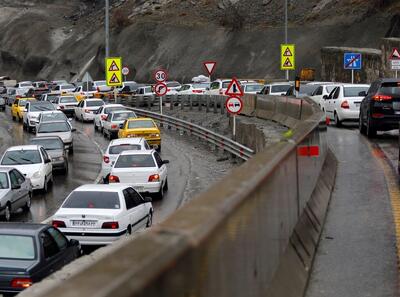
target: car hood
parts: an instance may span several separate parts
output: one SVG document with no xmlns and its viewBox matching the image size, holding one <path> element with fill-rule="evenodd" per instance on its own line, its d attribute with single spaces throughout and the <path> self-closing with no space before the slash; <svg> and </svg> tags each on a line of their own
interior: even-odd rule
<svg viewBox="0 0 400 297">
<path fill-rule="evenodd" d="M 32 164 L 16 165 L 12 165 L 2 166 L 5 167 L 12 167 L 17 169 L 18 170 L 26 176 L 26 177 L 31 178 L 33 174 L 41 169 L 42 165 L 42 163 L 38 163 L 40 164 Z"/>
<path fill-rule="evenodd" d="M 3 274 L 9 274 L 22 273 L 27 271 L 34 266 L 37 262 L 37 260 L 15 260 L 1 259 L 0 262 L 0 275 Z"/>
<path fill-rule="evenodd" d="M 36 111 L 34 112 L 28 112 L 27 115 L 28 117 L 35 118 L 39 117 L 39 116 L 41 112 L 40 111 Z"/>
</svg>

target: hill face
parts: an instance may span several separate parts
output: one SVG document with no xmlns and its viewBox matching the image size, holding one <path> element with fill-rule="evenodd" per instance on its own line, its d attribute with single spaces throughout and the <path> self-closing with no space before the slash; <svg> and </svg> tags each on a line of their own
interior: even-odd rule
<svg viewBox="0 0 400 297">
<path fill-rule="evenodd" d="M 168 69 L 171 79 L 187 80 L 203 72 L 202 61 L 212 59 L 218 62 L 216 77 L 228 77 L 234 75 L 242 77 L 284 77 L 279 68 L 279 46 L 284 40 L 283 29 L 284 9 L 282 0 L 155 0 L 151 1 L 137 0 L 111 0 L 111 55 L 123 57 L 124 63 L 132 69 L 131 79 L 150 82 L 152 71 L 159 66 Z M 77 1 L 47 0 L 3 0 L 0 4 L 0 75 L 9 75 L 18 79 L 36 79 L 71 78 L 88 69 L 94 78 L 104 78 L 104 0 Z M 297 46 L 297 68 L 307 67 L 320 68 L 320 49 L 324 46 L 379 47 L 381 38 L 388 34 L 394 37 L 400 33 L 397 14 L 400 14 L 400 2 L 395 0 L 289 0 L 289 41 Z"/>
</svg>

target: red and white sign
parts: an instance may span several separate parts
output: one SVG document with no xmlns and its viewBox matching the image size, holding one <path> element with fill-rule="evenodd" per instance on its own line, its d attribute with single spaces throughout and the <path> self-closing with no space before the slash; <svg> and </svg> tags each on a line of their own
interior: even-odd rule
<svg viewBox="0 0 400 297">
<path fill-rule="evenodd" d="M 167 94 L 168 89 L 166 84 L 161 82 L 161 83 L 156 84 L 154 88 L 155 93 L 159 96 L 163 96 Z"/>
<path fill-rule="evenodd" d="M 244 94 L 239 82 L 238 81 L 236 78 L 233 78 L 228 87 L 225 93 L 225 95 L 230 96 L 243 96 Z"/>
<path fill-rule="evenodd" d="M 163 82 L 167 80 L 168 76 L 167 71 L 162 69 L 161 69 L 154 71 L 154 79 L 158 82 Z"/>
<path fill-rule="evenodd" d="M 232 114 L 236 114 L 240 113 L 243 107 L 243 103 L 241 99 L 237 97 L 230 97 L 226 100 L 225 104 L 227 111 Z"/>
<path fill-rule="evenodd" d="M 129 75 L 130 71 L 128 67 L 126 66 L 125 65 L 122 69 L 122 74 L 125 76 Z"/>
<path fill-rule="evenodd" d="M 208 74 L 211 76 L 215 69 L 217 63 L 214 61 L 207 61 L 203 63 L 204 66 Z"/>
<path fill-rule="evenodd" d="M 400 60 L 400 52 L 398 48 L 393 48 L 392 52 L 389 58 L 391 60 Z"/>
</svg>

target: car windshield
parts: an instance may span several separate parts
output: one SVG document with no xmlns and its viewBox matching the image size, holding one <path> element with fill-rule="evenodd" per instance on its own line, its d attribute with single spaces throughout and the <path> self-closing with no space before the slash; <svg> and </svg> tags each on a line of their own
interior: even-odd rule
<svg viewBox="0 0 400 297">
<path fill-rule="evenodd" d="M 75 97 L 61 97 L 60 99 L 60 103 L 77 103 L 77 101 Z"/>
<path fill-rule="evenodd" d="M 136 120 L 134 121 L 129 121 L 128 124 L 128 129 L 146 128 L 154 128 L 156 127 L 152 120 Z"/>
<path fill-rule="evenodd" d="M 60 112 L 61 113 L 53 113 L 45 114 L 45 113 L 41 115 L 41 122 L 48 122 L 60 120 L 67 120 L 66 115 L 64 113 Z"/>
<path fill-rule="evenodd" d="M 75 86 L 71 84 L 63 84 L 65 85 L 61 85 L 61 89 L 75 89 Z"/>
<path fill-rule="evenodd" d="M 287 91 L 291 86 L 292 85 L 272 85 L 271 89 L 271 93 L 286 93 Z"/>
<path fill-rule="evenodd" d="M 141 150 L 141 145 L 137 144 L 121 144 L 119 145 L 111 146 L 109 149 L 109 154 L 115 154 L 117 155 L 124 151 L 131 150 Z"/>
<path fill-rule="evenodd" d="M 137 115 L 133 112 L 125 112 L 123 113 L 115 113 L 113 116 L 113 121 L 121 121 L 125 120 L 129 118 L 135 118 L 136 116 Z"/>
<path fill-rule="evenodd" d="M 98 107 L 104 105 L 104 102 L 100 100 L 95 100 L 97 101 L 86 101 L 86 106 L 89 107 Z"/>
<path fill-rule="evenodd" d="M 59 97 L 56 95 L 52 95 L 48 94 L 47 97 L 47 99 L 45 100 L 49 101 L 53 99 L 55 99 Z"/>
<path fill-rule="evenodd" d="M 21 82 L 20 87 L 33 87 L 33 85 L 29 83 L 22 83 Z"/>
<path fill-rule="evenodd" d="M 257 92 L 262 91 L 260 90 L 264 87 L 261 85 L 247 85 L 246 87 L 246 91 L 249 92 Z"/>
<path fill-rule="evenodd" d="M 120 209 L 120 204 L 118 192 L 89 191 L 73 191 L 67 199 L 62 208 L 81 208 L 104 209 Z"/>
<path fill-rule="evenodd" d="M 334 85 L 329 85 L 331 86 L 327 86 L 326 89 L 328 93 L 331 93 L 332 91 L 336 86 Z"/>
<path fill-rule="evenodd" d="M 299 94 L 306 95 L 312 96 L 311 95 L 315 90 L 316 89 L 320 86 L 318 85 L 301 85 L 300 88 Z"/>
<path fill-rule="evenodd" d="M 0 234 L 0 259 L 25 260 L 35 260 L 35 253 L 34 242 L 33 237 L 29 236 L 14 235 Z"/>
<path fill-rule="evenodd" d="M 110 107 L 104 108 L 103 112 L 104 114 L 108 114 L 112 112 L 113 111 L 126 109 L 122 106 L 116 106 L 114 107 Z"/>
<path fill-rule="evenodd" d="M 139 168 L 148 167 L 156 167 L 153 157 L 151 154 L 139 154 L 137 155 L 121 155 L 119 156 L 117 162 L 116 160 L 115 168 L 136 168 L 141 167 Z"/>
<path fill-rule="evenodd" d="M 367 92 L 369 87 L 344 87 L 344 97 L 359 97 L 359 93 L 362 92 Z"/>
<path fill-rule="evenodd" d="M 18 150 L 14 151 L 7 151 L 4 156 L 1 163 L 3 165 L 19 165 L 36 164 L 40 164 L 41 162 L 41 158 L 40 154 L 38 150 Z"/>
<path fill-rule="evenodd" d="M 228 82 L 223 82 L 222 84 L 222 88 L 225 89 L 227 89 L 230 83 L 230 81 L 226 81 Z"/>
<path fill-rule="evenodd" d="M 65 122 L 47 122 L 40 124 L 38 128 L 38 133 L 45 133 L 62 132 L 66 132 L 70 131 L 70 126 Z"/>
<path fill-rule="evenodd" d="M 64 148 L 64 145 L 61 139 L 55 138 L 53 139 L 35 139 L 31 140 L 31 144 L 37 145 L 41 145 L 46 150 L 59 150 Z"/>
<path fill-rule="evenodd" d="M 30 111 L 34 112 L 39 111 L 46 111 L 55 110 L 55 108 L 53 104 L 49 103 L 47 104 L 31 104 L 30 107 Z"/>
<path fill-rule="evenodd" d="M 25 100 L 19 100 L 19 101 L 18 105 L 23 107 L 26 106 L 27 101 Z"/>
<path fill-rule="evenodd" d="M 7 173 L 2 172 L 1 174 L 0 172 L 0 189 L 8 189 L 9 187 Z"/>
<path fill-rule="evenodd" d="M 393 82 L 389 83 L 383 83 L 381 87 L 379 92 L 382 94 L 396 96 L 400 96 L 400 82 Z"/>
</svg>

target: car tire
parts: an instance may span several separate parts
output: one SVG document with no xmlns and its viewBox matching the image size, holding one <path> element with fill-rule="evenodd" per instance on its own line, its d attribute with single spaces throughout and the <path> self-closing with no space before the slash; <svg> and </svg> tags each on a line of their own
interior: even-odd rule
<svg viewBox="0 0 400 297">
<path fill-rule="evenodd" d="M 67 160 L 64 165 L 64 167 L 62 171 L 64 174 L 67 174 L 69 169 L 69 166 Z"/>
<path fill-rule="evenodd" d="M 73 147 L 72 145 L 68 150 L 68 154 L 71 155 L 73 155 L 74 152 Z"/>
<path fill-rule="evenodd" d="M 360 134 L 361 134 L 365 135 L 366 133 L 366 128 L 364 124 L 363 125 L 362 115 L 360 112 L 359 123 L 359 130 Z"/>
<path fill-rule="evenodd" d="M 164 185 L 164 191 L 168 191 L 168 181 L 166 178 L 166 181 Z"/>
<path fill-rule="evenodd" d="M 81 117 L 80 121 L 83 123 L 85 122 L 82 114 Z"/>
<path fill-rule="evenodd" d="M 30 191 L 28 195 L 28 200 L 24 206 L 23 205 L 23 210 L 25 211 L 29 211 L 29 210 L 31 206 L 31 201 L 32 195 Z"/>
<path fill-rule="evenodd" d="M 366 134 L 368 138 L 372 138 L 376 137 L 377 131 L 372 125 L 370 122 L 370 117 L 368 117 L 367 120 Z"/>
<path fill-rule="evenodd" d="M 161 200 L 165 197 L 164 196 L 165 185 L 162 185 L 160 188 L 159 192 L 157 192 L 155 196 L 157 198 L 155 199 Z"/>
<path fill-rule="evenodd" d="M 148 220 L 146 224 L 146 228 L 150 228 L 152 226 L 153 218 L 153 213 L 151 210 L 148 215 Z"/>
<path fill-rule="evenodd" d="M 98 131 L 98 128 L 94 120 L 94 130 L 95 132 Z"/>
<path fill-rule="evenodd" d="M 11 205 L 8 201 L 7 203 L 4 211 L 4 218 L 6 222 L 9 222 L 11 219 Z"/>
<path fill-rule="evenodd" d="M 341 127 L 342 125 L 342 123 L 339 118 L 337 113 L 335 111 L 334 116 L 334 118 L 336 127 Z"/>
<path fill-rule="evenodd" d="M 157 147 L 156 151 L 160 153 L 161 151 L 161 144 Z"/>
<path fill-rule="evenodd" d="M 27 124 L 26 126 L 25 122 L 23 122 L 23 130 L 26 131 L 27 129 Z"/>
<path fill-rule="evenodd" d="M 48 192 L 48 188 L 49 182 L 47 179 L 47 177 L 45 177 L 44 184 L 44 186 L 42 190 L 45 194 L 46 193 Z"/>
<path fill-rule="evenodd" d="M 129 236 L 132 234 L 132 229 L 130 225 L 128 225 L 126 232 L 127 233 L 124 235 Z"/>
</svg>

